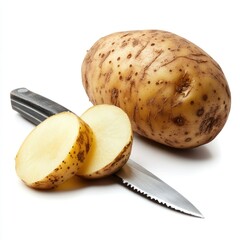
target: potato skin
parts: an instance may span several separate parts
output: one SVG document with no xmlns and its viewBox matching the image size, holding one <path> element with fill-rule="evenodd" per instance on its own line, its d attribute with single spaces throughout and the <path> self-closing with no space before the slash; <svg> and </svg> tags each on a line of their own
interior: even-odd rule
<svg viewBox="0 0 240 240">
<path fill-rule="evenodd" d="M 113 104 L 123 109 L 129 116 L 134 131 L 139 134 L 162 144 L 176 148 L 193 148 L 209 142 L 214 139 L 224 126 L 230 112 L 231 96 L 228 84 L 223 72 L 217 62 L 199 47 L 184 38 L 169 32 L 157 30 L 141 30 L 113 33 L 98 40 L 87 53 L 82 64 L 82 82 L 90 101 L 94 104 Z"/>
</svg>

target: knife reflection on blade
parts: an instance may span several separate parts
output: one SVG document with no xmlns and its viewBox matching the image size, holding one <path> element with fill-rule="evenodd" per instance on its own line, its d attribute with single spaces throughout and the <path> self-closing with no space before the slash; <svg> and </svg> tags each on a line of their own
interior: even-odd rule
<svg viewBox="0 0 240 240">
<path fill-rule="evenodd" d="M 123 183 L 124 184 L 131 189 L 138 192 L 154 201 L 164 205 L 178 211 L 194 216 L 203 218 L 203 216 L 195 206 L 188 201 L 188 200 L 175 190 L 156 176 L 132 160 L 130 158 L 128 161 L 115 175 L 120 178 Z M 25 88 L 19 88 L 12 91 L 10 95 L 12 108 L 21 114 L 25 118 L 36 125 L 37 125 L 52 115 L 69 110 L 53 101 L 31 91 Z"/>
</svg>

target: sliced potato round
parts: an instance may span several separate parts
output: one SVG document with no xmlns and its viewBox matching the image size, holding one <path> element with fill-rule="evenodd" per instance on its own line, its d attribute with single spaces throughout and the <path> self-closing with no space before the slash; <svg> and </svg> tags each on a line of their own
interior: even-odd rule
<svg viewBox="0 0 240 240">
<path fill-rule="evenodd" d="M 48 118 L 36 127 L 31 132 L 26 138 L 22 144 L 16 156 L 16 171 L 18 176 L 30 187 L 41 189 L 48 189 L 53 188 L 67 180 L 71 177 L 76 174 L 80 167 L 84 162 L 89 151 L 93 140 L 93 133 L 87 124 L 74 114 L 69 112 L 63 112 Z"/>
<path fill-rule="evenodd" d="M 126 163 L 129 158 L 131 151 L 133 139 L 132 132 L 131 124 L 129 119 L 126 113 L 118 107 L 111 105 L 103 104 L 94 106 L 87 110 L 81 117 L 90 127 L 94 134 L 94 141 L 86 160 L 79 170 L 77 174 L 78 175 L 88 178 L 100 178 L 111 174 L 117 171 Z"/>
</svg>

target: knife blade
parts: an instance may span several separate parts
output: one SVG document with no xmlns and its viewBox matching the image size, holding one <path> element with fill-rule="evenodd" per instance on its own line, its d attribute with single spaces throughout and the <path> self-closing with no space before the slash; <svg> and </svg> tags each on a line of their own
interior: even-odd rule
<svg viewBox="0 0 240 240">
<path fill-rule="evenodd" d="M 203 218 L 203 215 L 201 213 L 194 205 L 178 192 L 166 183 L 134 161 L 129 159 L 127 163 L 117 172 L 114 174 L 119 178 L 120 178 L 123 184 L 132 190 L 137 192 L 154 201 L 178 211 L 189 215 L 198 217 Z M 51 100 L 33 92 L 25 88 L 19 88 L 14 90 L 10 92 L 11 104 L 13 109 L 18 112 L 25 118 L 29 121 L 36 125 L 37 125 L 52 115 L 69 110 L 61 105 Z"/>
</svg>

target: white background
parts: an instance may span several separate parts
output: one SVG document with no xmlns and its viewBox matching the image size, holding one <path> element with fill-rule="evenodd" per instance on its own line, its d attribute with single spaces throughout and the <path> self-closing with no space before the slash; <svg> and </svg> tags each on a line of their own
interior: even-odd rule
<svg viewBox="0 0 240 240">
<path fill-rule="evenodd" d="M 2 0 L 0 7 L 1 24 L 0 39 L 0 135 L 0 240 L 19 239 L 30 240 L 57 239 L 206 239 L 240 239 L 240 233 L 238 220 L 240 212 L 240 196 L 239 192 L 240 174 L 238 150 L 239 146 L 238 136 L 239 132 L 239 118 L 240 64 L 239 60 L 240 50 L 239 24 L 240 20 L 238 1 L 189 1 L 185 0 L 109 1 L 41 0 Z M 232 104 L 231 113 L 227 123 L 222 131 L 214 141 L 204 146 L 192 150 L 182 151 L 172 150 L 142 139 L 136 136 L 131 157 L 182 193 L 204 214 L 204 219 L 195 218 L 174 211 L 151 202 L 120 185 L 112 178 L 91 182 L 81 182 L 75 178 L 70 187 L 63 186 L 59 190 L 50 192 L 36 191 L 26 187 L 16 176 L 14 158 L 21 143 L 33 126 L 11 109 L 9 97 L 10 91 L 19 87 L 24 87 L 53 99 L 79 114 L 91 106 L 81 84 L 80 67 L 86 52 L 97 39 L 112 32 L 135 29 L 160 29 L 170 31 L 180 35 L 197 44 L 211 55 L 221 66 L 228 80 L 232 95 Z"/>
</svg>

